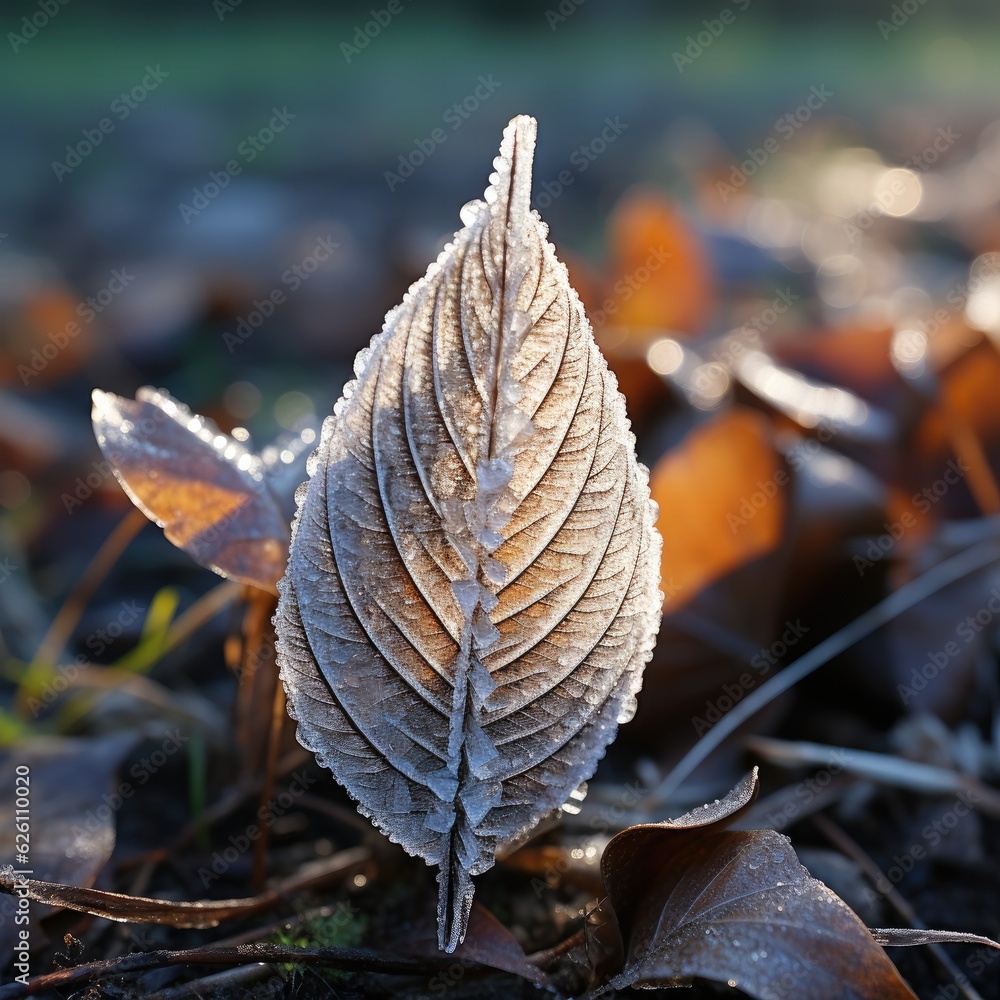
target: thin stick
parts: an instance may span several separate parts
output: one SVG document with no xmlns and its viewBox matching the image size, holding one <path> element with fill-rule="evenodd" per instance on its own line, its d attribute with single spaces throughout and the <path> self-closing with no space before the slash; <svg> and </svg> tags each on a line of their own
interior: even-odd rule
<svg viewBox="0 0 1000 1000">
<path fill-rule="evenodd" d="M 69 686 L 104 689 L 100 695 L 90 700 L 82 699 L 83 703 L 65 708 L 59 722 L 64 727 L 70 725 L 90 711 L 103 694 L 120 690 L 129 690 L 135 697 L 143 697 L 158 704 L 164 704 L 172 711 L 165 698 L 155 698 L 155 690 L 160 686 L 143 675 L 126 668 L 99 665 L 89 662 L 83 662 L 75 680 L 68 681 Z M 214 617 L 235 599 L 241 586 L 230 581 L 224 581 L 205 593 L 170 624 L 159 653 L 161 659 Z"/>
<path fill-rule="evenodd" d="M 744 829 L 751 829 L 759 825 L 765 825 L 785 834 L 788 828 L 801 822 L 818 812 L 835 806 L 858 781 L 853 776 L 842 775 L 832 779 L 828 784 L 803 800 L 801 784 L 789 784 L 754 802 L 743 818 L 740 825 Z"/>
<path fill-rule="evenodd" d="M 911 905 L 887 879 L 871 857 L 837 824 L 821 813 L 812 816 L 812 821 L 828 840 L 842 852 L 856 862 L 875 887 L 902 918 L 915 928 L 926 929 L 925 925 Z M 969 1000 L 983 1000 L 980 994 L 968 983 L 968 979 L 957 967 L 940 945 L 930 943 L 929 948 L 942 971 L 951 978 Z"/>
<path fill-rule="evenodd" d="M 226 580 L 218 584 L 200 597 L 171 623 L 167 631 L 162 651 L 161 657 L 179 645 L 236 599 L 240 592 L 241 584 Z"/>
<path fill-rule="evenodd" d="M 431 974 L 450 967 L 455 961 L 454 956 L 446 955 L 418 959 L 354 948 L 324 948 L 304 949 L 259 943 L 232 947 L 218 947 L 212 946 L 174 951 L 163 950 L 144 953 L 134 953 L 119 959 L 93 962 L 37 976 L 25 983 L 16 982 L 0 987 L 0 1000 L 19 1000 L 24 997 L 38 995 L 50 990 L 76 987 L 94 978 L 119 975 L 178 965 L 203 964 L 246 965 L 252 963 L 289 963 L 323 966 L 344 971 L 368 971 L 394 975 Z"/>
<path fill-rule="evenodd" d="M 230 919 L 241 919 L 272 908 L 286 896 L 315 886 L 328 884 L 332 879 L 343 880 L 352 872 L 369 865 L 372 856 L 367 848 L 347 848 L 318 863 L 306 867 L 256 896 L 223 900 L 174 901 L 131 895 L 16 876 L 11 865 L 0 866 L 0 892 L 124 923 L 150 923 L 185 928 L 210 928 Z"/>
<path fill-rule="evenodd" d="M 110 692 L 127 694 L 133 698 L 143 701 L 176 720 L 195 726 L 207 727 L 215 723 L 207 713 L 200 714 L 176 701 L 169 690 L 157 681 L 125 669 L 86 662 L 81 664 L 79 675 L 67 681 L 67 691 L 79 689 L 80 695 L 59 712 L 59 725 L 64 732 L 77 720 L 83 717 L 103 697 Z"/>
<path fill-rule="evenodd" d="M 246 966 L 237 966 L 225 972 L 217 973 L 188 982 L 176 987 L 164 989 L 148 996 L 145 1000 L 202 1000 L 205 996 L 228 995 L 220 992 L 223 987 L 232 989 L 234 985 L 275 974 L 283 984 L 284 977 L 275 972 L 275 966 L 255 964 Z M 213 947 L 228 947 L 245 945 L 266 938 L 279 930 L 286 934 L 337 914 L 345 912 L 352 915 L 356 912 L 351 905 L 340 902 L 337 906 L 325 905 L 305 911 L 292 918 L 286 917 L 213 942 Z"/>
<path fill-rule="evenodd" d="M 243 804 L 248 797 L 258 791 L 262 784 L 262 778 L 248 777 L 243 779 L 214 804 L 206 808 L 202 816 L 202 825 L 208 827 L 232 814 Z M 125 858 L 117 864 L 116 871 L 122 871 L 150 860 L 160 862 L 181 852 L 197 834 L 199 827 L 197 823 L 189 822 L 165 848 L 158 848 Z M 284 756 L 277 765 L 276 775 L 282 777 L 311 760 L 310 752 L 297 748 Z"/>
<path fill-rule="evenodd" d="M 577 948 L 585 947 L 588 929 L 586 923 L 569 936 L 550 948 L 535 952 L 527 956 L 528 961 L 544 970 L 548 969 L 557 959 Z"/>
<path fill-rule="evenodd" d="M 284 985 L 285 981 L 272 965 L 256 963 L 252 965 L 236 966 L 227 970 L 193 980 L 172 988 L 163 989 L 151 994 L 147 994 L 145 1000 L 202 1000 L 206 997 L 215 996 L 227 996 L 250 995 L 245 992 L 241 995 L 237 991 L 237 987 L 246 987 L 270 976 L 277 977 L 275 982 Z"/>
<path fill-rule="evenodd" d="M 746 746 L 769 762 L 787 766 L 802 764 L 821 767 L 839 766 L 847 773 L 886 785 L 929 795 L 965 794 L 978 809 L 994 817 L 1000 817 L 1000 793 L 974 776 L 947 768 L 882 753 L 801 741 L 787 741 L 754 735 L 746 740 Z"/>
<path fill-rule="evenodd" d="M 130 543 L 147 523 L 146 516 L 133 507 L 119 522 L 102 544 L 86 569 L 66 598 L 44 636 L 36 652 L 29 670 L 37 664 L 54 664 L 63 652 L 70 637 L 92 596 Z"/>
<path fill-rule="evenodd" d="M 648 812 L 663 806 L 695 769 L 729 736 L 766 705 L 833 658 L 914 606 L 958 580 L 1000 559 L 1000 542 L 972 546 L 944 561 L 890 595 L 820 643 L 748 695 L 707 732 L 675 766 L 667 776 L 644 800 L 643 806 Z"/>
<path fill-rule="evenodd" d="M 281 682 L 276 682 L 273 696 L 271 726 L 269 731 L 264 781 L 261 789 L 260 800 L 261 815 L 265 811 L 273 793 L 277 760 L 285 721 L 287 717 L 285 709 L 285 692 Z M 264 824 L 260 837 L 255 843 L 253 863 L 253 887 L 259 890 L 263 887 L 266 874 L 266 853 L 269 845 L 270 824 Z"/>
<path fill-rule="evenodd" d="M 353 808 L 348 807 L 311 793 L 305 792 L 297 798 L 300 805 L 332 818 L 335 822 L 353 829 L 364 837 L 369 837 L 373 831 L 373 825 Z"/>
<path fill-rule="evenodd" d="M 233 664 L 237 685 L 234 707 L 235 744 L 239 755 L 239 771 L 242 776 L 253 772 L 252 761 L 252 741 L 250 735 L 250 722 L 258 662 L 257 651 L 252 644 L 250 633 L 251 607 L 247 607 L 243 616 L 242 633 L 238 636 L 239 652 Z M 245 587 L 243 592 L 245 600 L 248 595 Z M 235 641 L 237 636 L 232 636 Z"/>
<path fill-rule="evenodd" d="M 100 692 L 90 699 L 82 698 L 61 710 L 60 725 L 64 727 L 70 726 L 94 707 L 99 698 L 110 691 L 127 690 L 135 697 L 144 699 L 173 712 L 176 707 L 170 705 L 166 697 L 157 693 L 161 690 L 160 685 L 146 677 L 129 669 L 85 661 L 78 664 L 80 668 L 72 679 L 67 679 L 67 688 L 93 688 Z M 161 658 L 181 643 L 235 599 L 240 585 L 227 581 L 218 585 L 199 598 L 171 624 L 159 654 Z"/>
<path fill-rule="evenodd" d="M 274 636 L 269 620 L 275 608 L 275 597 L 251 587 L 245 587 L 243 593 L 247 605 L 242 627 L 242 653 L 238 681 L 235 712 L 236 740 L 240 755 L 240 769 L 242 774 L 257 773 L 260 761 L 260 734 L 254 730 L 258 716 L 255 710 L 259 692 L 258 687 L 262 665 L 273 663 L 273 657 L 264 655 L 268 643 L 273 650 Z M 266 687 L 268 704 L 271 696 L 273 680 L 268 677 Z"/>
</svg>

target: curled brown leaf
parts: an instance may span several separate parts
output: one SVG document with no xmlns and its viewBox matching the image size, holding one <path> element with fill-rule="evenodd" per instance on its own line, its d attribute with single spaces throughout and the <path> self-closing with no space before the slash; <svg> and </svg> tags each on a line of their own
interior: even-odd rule
<svg viewBox="0 0 1000 1000">
<path fill-rule="evenodd" d="M 722 801 L 667 823 L 645 825 L 624 830 L 610 842 L 601 863 L 606 885 L 624 936 L 626 963 L 607 988 L 674 986 L 699 978 L 723 982 L 761 1000 L 793 995 L 819 1000 L 916 1000 L 914 995 L 859 918 L 841 900 L 799 863 L 787 838 L 771 830 L 735 831 L 724 829 L 748 808 L 756 795 L 756 771 Z"/>
<path fill-rule="evenodd" d="M 277 486 L 275 472 L 285 473 L 284 466 L 293 465 L 312 436 L 297 440 L 297 447 L 281 450 L 286 461 L 269 462 L 161 390 L 143 387 L 133 400 L 94 389 L 92 420 L 97 441 L 126 493 L 145 515 L 163 528 L 167 538 L 201 564 L 222 576 L 274 593 L 287 561 L 290 514 Z"/>
</svg>

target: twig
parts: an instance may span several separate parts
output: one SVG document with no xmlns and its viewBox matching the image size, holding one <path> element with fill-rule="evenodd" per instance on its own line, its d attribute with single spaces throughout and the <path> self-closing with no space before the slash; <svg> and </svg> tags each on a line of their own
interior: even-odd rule
<svg viewBox="0 0 1000 1000">
<path fill-rule="evenodd" d="M 872 883 L 882 894 L 899 915 L 913 927 L 926 931 L 926 926 L 911 905 L 891 883 L 887 883 L 886 877 L 873 860 L 839 825 L 824 815 L 819 814 L 812 816 L 812 821 L 828 840 L 843 853 L 855 861 Z M 949 977 L 969 1000 L 983 1000 L 980 994 L 968 983 L 968 979 L 958 968 L 939 944 L 929 944 L 929 949 L 943 972 Z"/>
<path fill-rule="evenodd" d="M 28 670 L 28 678 L 36 665 L 53 665 L 63 651 L 92 596 L 126 548 L 148 521 L 140 511 L 133 508 L 119 522 L 102 544 L 86 569 L 62 604 L 43 638 Z"/>
<path fill-rule="evenodd" d="M 62 710 L 59 720 L 62 729 L 71 728 L 108 693 L 126 693 L 138 700 L 144 701 L 194 725 L 216 729 L 214 722 L 207 722 L 176 702 L 160 682 L 121 666 L 96 664 L 89 661 L 79 662 L 80 669 L 67 680 L 67 689 L 82 689 L 79 697 L 68 707 Z M 226 580 L 199 598 L 170 625 L 159 653 L 160 659 L 181 643 L 234 599 L 240 586 Z M 21 686 L 23 690 L 31 690 L 30 682 Z M 91 688 L 93 692 L 89 697 L 85 692 Z M 26 677 L 31 678 L 30 667 Z M 42 662 L 36 657 L 35 663 Z"/>
<path fill-rule="evenodd" d="M 176 698 L 174 692 L 148 677 L 119 667 L 98 665 L 88 661 L 81 664 L 79 675 L 67 681 L 67 690 L 79 690 L 78 701 L 86 702 L 85 708 L 77 704 L 73 712 L 65 710 L 60 714 L 60 725 L 63 731 L 68 729 L 108 693 L 123 694 L 156 708 L 166 716 L 194 727 L 216 732 L 218 728 L 217 716 L 194 702 L 183 703 Z"/>
<path fill-rule="evenodd" d="M 260 773 L 262 760 L 261 747 L 261 707 L 266 712 L 269 720 L 271 701 L 277 680 L 274 659 L 274 633 L 270 621 L 276 606 L 276 599 L 273 595 L 246 585 L 242 591 L 246 608 L 242 624 L 242 648 L 239 666 L 235 713 L 236 741 L 240 757 L 241 775 Z"/>
<path fill-rule="evenodd" d="M 275 675 L 273 692 L 271 722 L 268 733 L 267 752 L 265 762 L 265 775 L 260 794 L 260 811 L 266 810 L 273 793 L 278 754 L 287 713 L 285 709 L 285 690 Z M 265 825 L 260 838 L 255 845 L 253 862 L 252 885 L 258 890 L 263 886 L 266 873 L 266 854 L 270 839 L 270 825 Z"/>
<path fill-rule="evenodd" d="M 802 796 L 802 784 L 790 784 L 778 789 L 767 796 L 756 800 L 736 828 L 751 829 L 761 824 L 772 827 L 780 832 L 787 832 L 788 827 L 802 821 L 816 813 L 836 805 L 857 783 L 857 779 L 848 775 L 842 775 L 832 779 L 826 786 L 811 792 L 807 798 Z M 775 817 L 781 817 L 781 822 L 775 825 Z"/>
<path fill-rule="evenodd" d="M 247 995 L 234 992 L 240 987 L 245 987 L 269 976 L 279 976 L 274 967 L 266 964 L 255 963 L 251 965 L 236 966 L 230 969 L 194 980 L 172 988 L 158 990 L 154 993 L 145 995 L 145 1000 L 202 1000 L 206 997 Z M 278 982 L 285 982 L 279 977 Z"/>
<path fill-rule="evenodd" d="M 527 960 L 546 971 L 556 960 L 575 949 L 586 945 L 588 927 L 585 922 L 577 931 L 550 948 L 535 952 L 527 956 Z"/>
<path fill-rule="evenodd" d="M 157 848 L 122 860 L 117 866 L 118 872 L 152 860 L 159 862 L 182 851 L 196 835 L 200 828 L 209 826 L 235 812 L 248 798 L 260 789 L 263 778 L 257 777 L 245 779 L 225 793 L 214 805 L 206 808 L 199 823 L 191 821 L 181 830 L 172 842 L 163 848 Z M 311 755 L 303 749 L 295 749 L 279 760 L 276 771 L 278 776 L 282 776 L 307 763 Z"/>
<path fill-rule="evenodd" d="M 848 773 L 890 786 L 920 792 L 927 795 L 964 794 L 976 808 L 991 816 L 1000 816 L 1000 793 L 973 776 L 942 767 L 881 753 L 807 742 L 786 741 L 753 735 L 745 741 L 749 749 L 772 762 L 784 765 L 805 764 L 823 767 L 835 766 Z"/>
<path fill-rule="evenodd" d="M 224 972 L 207 976 L 171 989 L 166 989 L 147 996 L 146 1000 L 184 1000 L 191 997 L 202 998 L 203 994 L 198 992 L 199 983 L 204 990 L 218 986 L 243 984 L 245 975 L 253 981 L 249 973 L 256 971 L 259 977 L 273 972 L 273 967 L 256 963 L 249 966 L 238 966 Z M 324 905 L 303 912 L 296 916 L 283 918 L 213 942 L 215 947 L 229 947 L 251 943 L 262 939 L 279 930 L 290 932 L 330 916 L 336 912 L 336 907 Z"/>
<path fill-rule="evenodd" d="M 40 995 L 48 990 L 76 987 L 92 979 L 178 965 L 203 964 L 247 965 L 253 963 L 288 963 L 323 966 L 344 971 L 366 971 L 392 975 L 410 975 L 433 974 L 454 964 L 454 956 L 412 958 L 356 948 L 323 948 L 301 949 L 271 944 L 259 943 L 227 947 L 210 946 L 173 951 L 165 950 L 132 954 L 120 959 L 93 962 L 37 976 L 25 983 L 16 982 L 0 987 L 0 1000 L 18 1000 L 23 997 Z"/>
<path fill-rule="evenodd" d="M 200 597 L 174 620 L 168 628 L 160 657 L 172 650 L 203 625 L 210 621 L 221 611 L 237 598 L 241 588 L 239 584 L 227 580 L 217 585 Z"/>
<path fill-rule="evenodd" d="M 332 819 L 339 824 L 350 828 L 359 833 L 363 837 L 370 837 L 374 829 L 370 821 L 366 820 L 355 808 L 348 807 L 309 792 L 305 792 L 298 797 L 298 803 L 302 807 L 311 809 Z M 383 837 L 379 836 L 379 843 L 387 843 Z"/>
<path fill-rule="evenodd" d="M 953 931 L 917 928 L 869 928 L 870 932 L 877 942 L 884 947 L 909 947 L 927 945 L 934 943 L 949 943 L 978 944 L 1000 951 L 1000 942 L 985 936 L 962 931 Z"/>
<path fill-rule="evenodd" d="M 370 860 L 370 851 L 360 847 L 345 850 L 284 880 L 277 885 L 255 896 L 237 899 L 181 902 L 129 895 L 32 879 L 17 880 L 10 865 L 0 866 L 0 891 L 37 901 L 122 922 L 152 923 L 185 928 L 208 928 L 230 919 L 246 917 L 274 906 L 287 895 L 326 881 L 333 875 L 343 875 Z"/>
<path fill-rule="evenodd" d="M 848 648 L 924 600 L 965 576 L 1000 559 L 1000 543 L 974 545 L 944 561 L 890 595 L 820 643 L 748 695 L 732 709 L 688 751 L 659 785 L 649 793 L 642 805 L 649 812 L 664 805 L 696 768 L 729 736 L 770 702 Z"/>
</svg>

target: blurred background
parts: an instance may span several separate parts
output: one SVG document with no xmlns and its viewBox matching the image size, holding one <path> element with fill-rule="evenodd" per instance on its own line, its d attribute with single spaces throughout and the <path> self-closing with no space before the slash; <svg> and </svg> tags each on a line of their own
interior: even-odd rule
<svg viewBox="0 0 1000 1000">
<path fill-rule="evenodd" d="M 715 627 L 734 609 L 704 603 L 706 585 L 771 559 L 774 585 L 733 602 L 766 651 L 800 602 L 837 586 L 838 601 L 823 600 L 799 653 L 910 574 L 909 558 L 944 520 L 997 512 L 990 450 L 998 443 L 993 338 L 1000 326 L 1000 111 L 1000 16 L 990 2 L 810 5 L 737 0 L 714 8 L 600 0 L 529 3 L 268 6 L 248 0 L 176 3 L 168 12 L 125 4 L 42 1 L 5 9 L 0 132 L 0 624 L 12 681 L 35 656 L 53 617 L 129 504 L 94 442 L 89 417 L 93 387 L 128 395 L 154 384 L 257 446 L 333 407 L 357 352 L 458 226 L 459 206 L 482 193 L 504 124 L 517 112 L 539 119 L 534 195 L 626 395 L 640 450 L 670 510 L 663 585 L 681 631 L 668 668 L 684 676 L 683 637 Z M 213 579 L 148 528 L 92 596 L 74 633 L 77 646 L 113 616 L 122 592 L 148 609 L 166 586 L 170 616 L 207 591 Z M 693 659 L 695 709 L 747 656 L 719 664 L 720 636 Z M 737 421 L 704 467 L 670 452 L 714 419 Z M 946 473 L 955 444 L 977 469 L 930 503 L 917 497 Z M 151 626 L 139 614 L 96 658 L 113 661 Z M 897 712 L 894 673 L 875 702 Z M 694 521 L 714 541 L 689 544 Z M 762 449 L 754 466 L 741 433 Z M 8 740 L 24 730 L 5 713 Z M 947 702 L 960 713 L 970 687 Z M 211 644 L 232 624 L 217 622 Z"/>
<path fill-rule="evenodd" d="M 677 434 L 660 419 L 673 404 L 657 380 L 680 357 L 667 345 L 650 377 L 646 351 L 662 337 L 714 339 L 743 324 L 769 337 L 850 326 L 880 332 L 857 342 L 888 359 L 881 336 L 904 320 L 963 315 L 971 263 L 997 247 L 1000 161 L 998 13 L 991 3 L 794 4 L 739 0 L 714 8 L 631 2 L 345 5 L 184 2 L 162 11 L 125 4 L 45 1 L 4 10 L 0 121 L 0 553 L 31 570 L 0 591 L 4 642 L 17 658 L 31 658 L 50 614 L 128 504 L 96 448 L 88 421 L 92 387 L 131 395 L 143 383 L 161 386 L 226 429 L 243 424 L 260 445 L 310 412 L 329 413 L 357 352 L 458 225 L 458 208 L 482 192 L 503 125 L 517 112 L 539 118 L 535 197 L 626 390 L 643 457 L 651 466 Z M 653 246 L 672 256 L 635 294 L 629 283 Z"/>
<path fill-rule="evenodd" d="M 483 193 L 504 125 L 520 112 L 539 119 L 534 198 L 620 383 L 663 516 L 665 620 L 636 716 L 598 777 L 655 790 L 670 766 L 731 709 L 782 667 L 953 554 L 987 546 L 935 599 L 894 620 L 753 719 L 750 731 L 890 752 L 993 780 L 1000 774 L 996 630 L 1000 439 L 1000 10 L 993 1 L 907 0 L 813 4 L 735 0 L 700 5 L 631 0 L 460 3 L 372 0 L 366 4 L 264 4 L 256 0 L 189 0 L 159 7 L 91 0 L 16 0 L 0 17 L 0 745 L 41 733 L 94 736 L 166 716 L 183 719 L 224 757 L 242 611 L 208 596 L 219 581 L 150 526 L 119 529 L 132 507 L 96 444 L 89 417 L 94 387 L 131 397 L 144 384 L 160 387 L 255 448 L 331 412 L 358 352 L 459 226 L 460 206 Z M 973 818 L 934 855 L 965 869 L 960 880 L 928 866 L 903 888 L 937 920 L 996 934 L 996 846 Z M 794 783 L 760 815 L 779 829 L 836 799 L 880 863 L 926 821 L 926 800 L 875 797 L 866 778 L 783 814 Z M 172 780 L 176 800 L 149 803 L 146 817 L 122 810 L 118 849 L 145 850 L 216 794 L 202 743 Z M 745 766 L 742 744 L 727 744 L 682 801 L 699 802 L 732 786 Z M 538 918 L 537 948 L 552 944 L 551 924 Z M 759 742 L 753 759 L 789 760 Z M 676 816 L 676 800 L 664 791 L 655 806 Z M 241 870 L 228 891 L 246 891 Z M 274 839 L 295 845 L 292 827 Z"/>
</svg>

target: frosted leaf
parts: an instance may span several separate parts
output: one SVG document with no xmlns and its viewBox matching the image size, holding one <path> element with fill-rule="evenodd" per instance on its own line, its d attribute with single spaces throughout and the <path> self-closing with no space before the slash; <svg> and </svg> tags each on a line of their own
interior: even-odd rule
<svg viewBox="0 0 1000 1000">
<path fill-rule="evenodd" d="M 280 439 L 257 456 L 243 442 L 220 432 L 213 422 L 191 411 L 163 390 L 145 387 L 139 389 L 134 400 L 99 390 L 93 392 L 92 421 L 98 444 L 126 493 L 145 515 L 164 528 L 166 537 L 202 565 L 223 576 L 273 592 L 287 562 L 292 493 L 303 476 L 306 455 L 316 436 L 312 425 L 304 424 L 297 434 Z"/>
<path fill-rule="evenodd" d="M 472 902 L 472 877 L 492 867 L 497 850 L 518 840 L 589 778 L 617 730 L 616 719 L 631 712 L 660 619 L 660 544 L 645 469 L 637 463 L 622 399 L 539 217 L 529 209 L 535 121 L 521 116 L 508 125 L 485 197 L 462 208 L 463 228 L 385 321 L 324 428 L 299 505 L 277 616 L 279 663 L 300 742 L 315 753 L 386 835 L 439 869 L 439 944 L 451 952 L 463 938 Z"/>
</svg>

